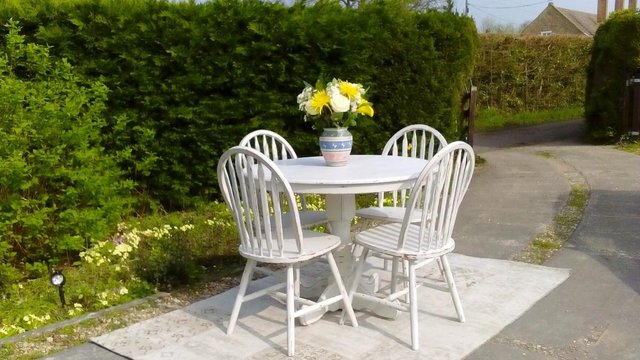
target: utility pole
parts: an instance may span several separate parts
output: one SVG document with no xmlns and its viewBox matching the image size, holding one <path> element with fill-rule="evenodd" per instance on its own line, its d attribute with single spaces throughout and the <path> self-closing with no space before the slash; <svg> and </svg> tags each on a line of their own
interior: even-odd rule
<svg viewBox="0 0 640 360">
<path fill-rule="evenodd" d="M 468 2 L 468 0 L 465 0 L 465 15 L 468 15 L 469 11 Z"/>
</svg>

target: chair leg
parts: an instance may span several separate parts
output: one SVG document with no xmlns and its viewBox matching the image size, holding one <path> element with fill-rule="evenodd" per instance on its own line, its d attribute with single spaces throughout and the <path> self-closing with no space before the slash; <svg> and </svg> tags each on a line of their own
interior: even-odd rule
<svg viewBox="0 0 640 360">
<path fill-rule="evenodd" d="M 299 265 L 295 265 L 294 288 L 295 291 L 294 294 L 296 297 L 300 297 L 301 278 L 300 267 Z"/>
<path fill-rule="evenodd" d="M 229 324 L 227 330 L 227 334 L 231 335 L 234 330 L 236 322 L 238 318 L 239 312 L 245 296 L 247 289 L 257 263 L 255 260 L 248 259 L 246 264 L 241 279 L 238 292 L 235 301 L 231 314 Z"/>
<path fill-rule="evenodd" d="M 356 268 L 354 272 L 352 282 L 348 293 L 351 300 L 353 299 L 353 296 L 357 290 L 359 283 L 360 278 L 363 272 L 365 263 L 369 252 L 369 248 L 363 248 L 362 254 L 357 262 Z"/>
<path fill-rule="evenodd" d="M 440 258 L 436 258 L 436 261 L 441 275 L 445 280 L 446 282 L 446 277 L 442 263 L 442 260 Z"/>
<path fill-rule="evenodd" d="M 396 292 L 397 284 L 397 279 L 399 263 L 400 260 L 396 258 L 392 258 L 391 276 L 390 293 L 393 294 Z M 385 268 L 386 270 L 386 265 Z"/>
<path fill-rule="evenodd" d="M 351 323 L 353 327 L 358 327 L 358 323 L 353 310 L 351 300 L 347 292 L 343 282 L 338 268 L 333 255 L 330 251 L 327 255 L 329 265 L 333 274 L 339 291 L 342 297 L 343 305 L 343 313 L 341 317 L 341 323 L 343 323 L 344 315 L 345 311 L 347 313 L 350 319 Z"/>
<path fill-rule="evenodd" d="M 288 356 L 293 356 L 295 351 L 295 319 L 294 315 L 295 309 L 295 300 L 294 296 L 295 288 L 295 282 L 294 275 L 295 273 L 293 265 L 289 265 L 287 268 L 287 302 L 286 306 L 287 310 L 287 334 L 288 352 Z"/>
<path fill-rule="evenodd" d="M 465 322 L 465 317 L 455 283 L 448 261 L 445 255 L 440 257 L 441 261 L 443 267 L 446 280 L 448 284 L 453 302 L 460 322 Z"/>
<path fill-rule="evenodd" d="M 397 288 L 397 276 L 399 269 L 400 263 L 402 266 L 402 272 L 405 277 L 409 276 L 408 275 L 408 268 L 409 264 L 408 260 L 406 260 L 399 258 L 393 258 L 393 263 L 391 279 L 392 279 L 391 286 L 391 294 L 395 293 Z M 407 300 L 407 293 L 403 297 L 405 303 Z"/>
<path fill-rule="evenodd" d="M 411 337 L 412 349 L 416 351 L 419 350 L 419 337 L 418 304 L 417 293 L 416 272 L 415 263 L 411 260 L 408 265 L 409 281 L 409 297 L 410 313 L 411 333 Z"/>
<path fill-rule="evenodd" d="M 350 303 L 353 303 L 353 298 L 356 291 L 358 287 L 359 281 L 364 269 L 364 265 L 366 261 L 367 256 L 369 252 L 369 248 L 363 247 L 363 251 L 358 260 L 356 268 L 353 272 L 353 279 L 348 291 L 348 295 Z M 343 312 L 341 317 L 340 324 L 344 324 L 344 318 L 345 312 Z"/>
</svg>

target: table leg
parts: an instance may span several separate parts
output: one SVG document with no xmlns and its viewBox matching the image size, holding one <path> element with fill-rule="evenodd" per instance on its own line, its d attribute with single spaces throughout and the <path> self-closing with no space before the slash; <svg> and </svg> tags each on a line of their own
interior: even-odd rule
<svg viewBox="0 0 640 360">
<path fill-rule="evenodd" d="M 355 194 L 332 195 L 330 194 L 326 196 L 326 206 L 327 216 L 331 226 L 331 232 L 341 238 L 342 245 L 334 251 L 334 256 L 343 279 L 344 284 L 348 287 L 352 283 L 351 276 L 353 272 L 355 260 L 352 254 L 351 223 L 355 213 Z M 354 310 L 367 308 L 381 316 L 389 318 L 395 318 L 398 314 L 397 310 L 385 307 L 362 298 L 354 298 L 353 305 Z M 319 310 L 306 315 L 299 318 L 301 324 L 306 325 L 310 324 L 320 319 L 326 311 L 338 311 L 341 307 L 341 303 L 335 303 L 328 306 L 328 308 Z M 373 274 L 372 278 L 360 282 L 359 291 L 371 294 L 378 292 L 378 281 L 377 274 Z M 332 280 L 320 296 L 319 301 L 339 294 L 337 287 Z"/>
<path fill-rule="evenodd" d="M 339 236 L 342 243 L 340 247 L 334 251 L 334 256 L 339 270 L 343 277 L 343 281 L 346 287 L 350 282 L 345 278 L 345 274 L 351 274 L 353 265 L 353 258 L 351 252 L 352 245 L 351 238 L 351 221 L 355 215 L 355 195 L 351 194 L 338 195 L 328 194 L 326 197 L 326 208 L 328 220 L 329 220 L 332 234 Z M 320 319 L 326 311 L 335 311 L 340 308 L 340 304 L 336 303 L 331 305 L 327 308 L 316 311 L 300 317 L 299 320 L 302 325 L 308 325 Z M 330 281 L 329 285 L 320 296 L 319 300 L 322 300 L 340 294 L 333 281 Z"/>
<path fill-rule="evenodd" d="M 355 194 L 333 195 L 326 195 L 326 205 L 327 217 L 330 223 L 332 234 L 339 236 L 341 240 L 342 244 L 334 253 L 339 270 L 343 274 L 350 274 L 353 266 L 353 258 L 351 254 L 352 245 L 351 232 L 351 222 L 355 214 Z"/>
</svg>

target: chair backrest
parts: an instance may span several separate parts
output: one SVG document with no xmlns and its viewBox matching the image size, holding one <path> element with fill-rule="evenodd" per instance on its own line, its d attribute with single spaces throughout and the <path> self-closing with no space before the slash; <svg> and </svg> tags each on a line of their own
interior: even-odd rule
<svg viewBox="0 0 640 360">
<path fill-rule="evenodd" d="M 259 129 L 248 134 L 240 141 L 239 145 L 252 148 L 262 153 L 272 160 L 279 160 L 283 159 L 298 158 L 292 146 L 280 135 L 272 131 L 264 129 Z"/>
<path fill-rule="evenodd" d="M 295 151 L 288 141 L 278 134 L 272 131 L 264 129 L 259 129 L 248 134 L 240 141 L 239 146 L 244 146 L 252 148 L 260 152 L 265 155 L 271 160 L 295 159 L 297 156 Z M 300 202 L 300 208 L 303 210 L 307 210 L 307 201 L 305 196 L 299 196 Z"/>
<path fill-rule="evenodd" d="M 447 141 L 441 133 L 435 129 L 425 124 L 414 124 L 401 129 L 392 136 L 387 142 L 382 152 L 382 155 L 388 155 L 418 158 L 429 160 L 440 150 L 447 145 Z"/>
<path fill-rule="evenodd" d="M 285 216 L 291 217 L 288 222 L 291 226 L 289 236 L 296 237 L 298 253 L 303 251 L 303 240 L 299 214 L 296 204 L 295 197 L 290 185 L 277 167 L 267 156 L 252 148 L 240 146 L 236 146 L 224 152 L 219 161 L 217 170 L 219 186 L 226 202 L 230 209 L 237 227 L 241 243 L 240 248 L 242 252 L 264 257 L 275 258 L 281 257 L 283 252 L 283 244 Z"/>
<path fill-rule="evenodd" d="M 451 237 L 460 204 L 469 186 L 475 167 L 475 154 L 470 145 L 461 141 L 456 141 L 446 146 L 433 157 L 421 173 L 411 191 L 406 210 L 398 245 L 398 249 L 413 251 L 436 251 L 446 245 Z M 411 225 L 412 212 L 416 209 L 422 209 L 422 215 L 420 223 Z M 406 242 L 407 233 L 418 230 L 418 242 Z"/>
<path fill-rule="evenodd" d="M 399 130 L 388 140 L 382 152 L 382 155 L 409 157 L 429 160 L 439 151 L 447 145 L 447 141 L 439 131 L 430 126 L 423 124 L 414 124 Z M 408 190 L 401 190 L 378 194 L 378 202 L 379 206 L 383 206 L 386 194 L 390 194 L 391 206 L 404 206 L 408 197 Z"/>
</svg>

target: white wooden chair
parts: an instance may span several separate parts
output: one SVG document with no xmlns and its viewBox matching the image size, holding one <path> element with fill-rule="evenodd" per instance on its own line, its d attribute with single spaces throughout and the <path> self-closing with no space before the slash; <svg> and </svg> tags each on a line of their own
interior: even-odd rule
<svg viewBox="0 0 640 360">
<path fill-rule="evenodd" d="M 422 124 L 414 124 L 406 127 L 395 133 L 388 141 L 382 151 L 382 155 L 418 158 L 429 160 L 440 150 L 447 145 L 447 141 L 442 134 L 430 126 Z M 380 192 L 378 195 L 377 206 L 358 209 L 356 215 L 363 218 L 389 222 L 402 222 L 405 214 L 405 204 L 409 195 L 407 190 L 400 190 L 389 192 Z M 415 211 L 413 222 L 419 222 L 421 215 L 421 211 Z M 390 200 L 391 204 L 385 205 L 385 199 Z"/>
<path fill-rule="evenodd" d="M 425 124 L 414 124 L 405 127 L 396 132 L 387 142 L 383 148 L 382 155 L 409 157 L 429 160 L 448 143 L 442 134 L 434 128 Z M 399 191 L 383 192 L 378 193 L 377 205 L 356 210 L 356 215 L 365 219 L 375 220 L 385 222 L 402 222 L 405 214 L 405 205 L 409 195 L 408 190 L 404 189 Z M 410 222 L 419 222 L 422 214 L 421 209 L 414 209 L 413 217 Z M 388 270 L 388 258 L 379 254 L 373 254 L 384 259 L 384 267 Z M 391 204 L 385 205 L 385 201 L 391 200 Z M 392 266 L 397 267 L 398 263 L 393 263 Z"/>
<path fill-rule="evenodd" d="M 239 146 L 244 146 L 252 148 L 264 154 L 271 160 L 277 160 L 297 158 L 296 152 L 286 139 L 280 135 L 272 131 L 264 129 L 259 129 L 248 134 L 240 141 Z M 300 200 L 299 207 L 300 220 L 303 228 L 307 228 L 318 225 L 325 225 L 329 226 L 327 217 L 325 211 L 309 210 L 307 205 L 307 201 L 304 195 L 298 195 Z"/>
<path fill-rule="evenodd" d="M 281 298 L 286 298 L 288 355 L 293 357 L 295 349 L 294 328 L 295 319 L 310 312 L 337 302 L 342 302 L 343 310 L 349 317 L 353 326 L 357 328 L 357 322 L 332 252 L 336 248 L 340 245 L 340 238 L 334 235 L 302 229 L 298 211 L 294 194 L 289 184 L 275 164 L 263 154 L 251 148 L 236 146 L 225 152 L 220 158 L 217 169 L 219 185 L 223 196 L 231 211 L 238 230 L 240 240 L 239 253 L 247 259 L 236 299 L 231 313 L 227 334 L 232 334 L 239 315 L 241 305 L 245 302 L 276 291 L 285 288 L 285 294 L 279 294 Z M 325 255 L 326 257 L 340 294 L 319 302 L 310 301 L 299 296 L 299 287 L 300 268 L 303 263 Z M 247 288 L 258 263 L 278 264 L 286 266 L 286 282 L 247 294 Z M 285 217 L 292 226 L 284 227 Z M 289 207 L 290 211 L 283 213 L 281 209 Z"/>
<path fill-rule="evenodd" d="M 443 288 L 450 292 L 460 322 L 466 321 L 446 254 L 454 251 L 455 243 L 451 237 L 459 207 L 471 180 L 475 166 L 474 152 L 468 144 L 459 141 L 448 145 L 436 154 L 421 173 L 412 189 L 406 205 L 407 210 L 402 223 L 388 223 L 361 232 L 355 236 L 355 244 L 363 248 L 349 292 L 351 299 L 355 296 L 371 298 L 403 311 L 410 312 L 412 349 L 419 350 L 418 331 L 418 312 L 417 289 L 424 281 L 417 278 L 416 270 L 436 259 L 440 259 L 445 280 L 448 286 Z M 384 300 L 372 295 L 356 293 L 358 282 L 370 251 L 374 251 L 398 259 L 404 259 L 407 263 L 408 276 L 392 272 L 390 289 Z M 413 222 L 413 212 L 422 207 L 425 211 L 421 212 L 422 216 L 419 223 Z M 395 283 L 400 280 L 408 285 L 399 290 Z M 409 293 L 408 302 L 403 298 Z"/>
</svg>

